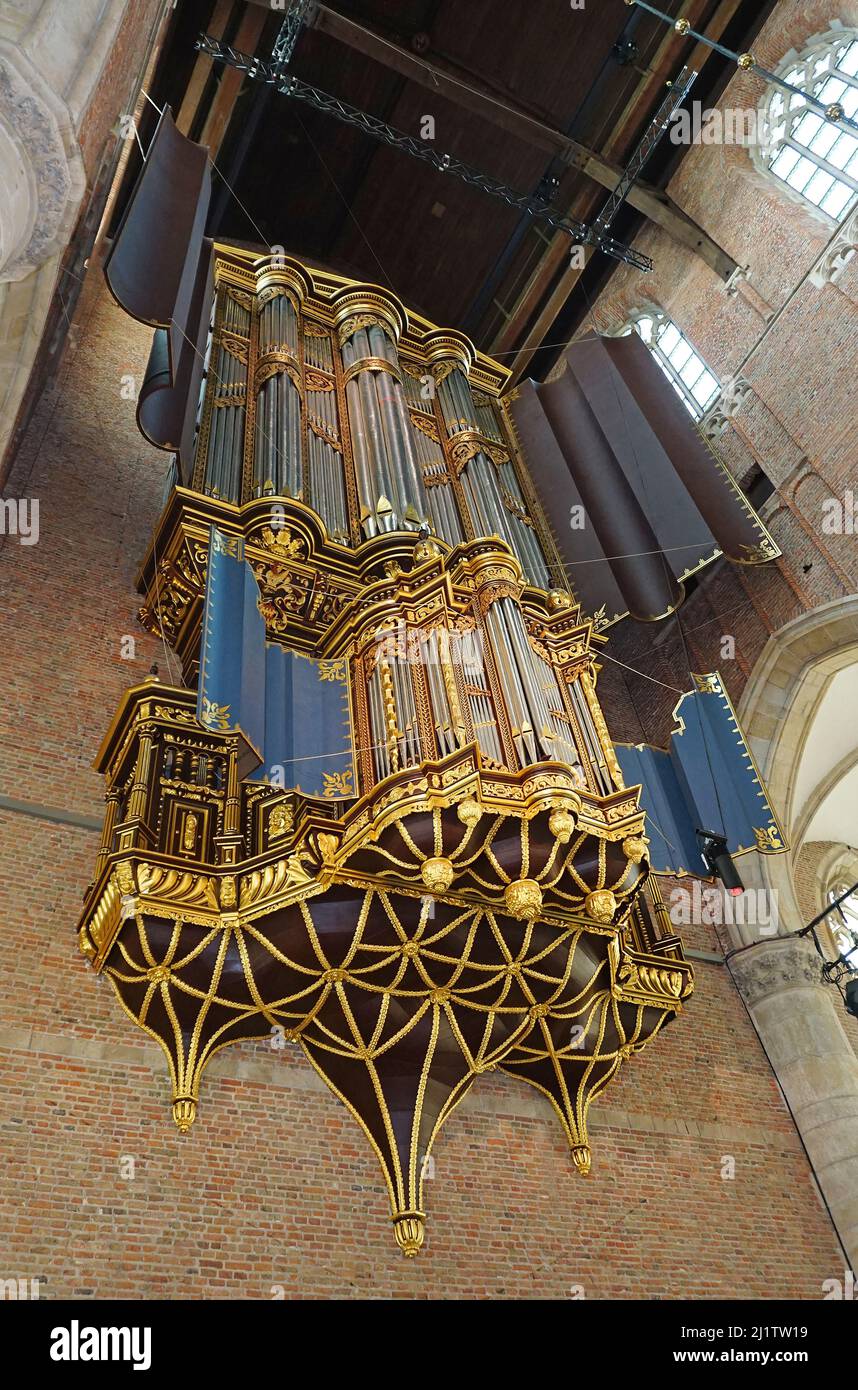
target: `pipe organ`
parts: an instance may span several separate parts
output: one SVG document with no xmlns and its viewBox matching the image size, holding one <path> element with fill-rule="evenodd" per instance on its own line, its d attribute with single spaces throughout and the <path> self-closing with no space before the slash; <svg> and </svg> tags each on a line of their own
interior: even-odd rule
<svg viewBox="0 0 858 1390">
<path fill-rule="evenodd" d="M 336 313 L 319 318 L 300 275 L 268 266 L 257 274 L 252 291 L 222 278 L 216 289 L 209 363 L 201 390 L 193 487 L 206 495 L 238 504 L 260 497 L 283 496 L 305 502 L 320 516 L 330 537 L 352 547 L 381 533 L 424 528 L 451 546 L 478 535 L 496 535 L 511 548 L 529 584 L 548 590 L 550 565 L 562 587 L 562 569 L 541 518 L 526 498 L 506 408 L 500 394 L 502 371 L 477 362 L 473 347 L 459 333 L 415 332 L 394 299 L 375 287 L 347 291 L 338 297 Z"/>
<path fill-rule="evenodd" d="M 127 691 L 97 757 L 108 786 L 103 841 L 78 931 L 81 951 L 111 982 L 125 1010 L 161 1042 L 169 1058 L 175 1123 L 190 1133 L 206 1063 L 220 1047 L 252 1037 L 298 1046 L 362 1127 L 380 1164 L 399 1248 L 413 1256 L 424 1240 L 424 1165 L 439 1128 L 483 1071 L 500 1069 L 533 1085 L 552 1102 L 579 1172 L 590 1171 L 587 1108 L 604 1086 L 681 1009 L 693 982 L 652 880 L 639 788 L 625 786 L 597 697 L 598 654 L 606 639 L 580 610 L 540 508 L 510 419 L 506 372 L 456 331 L 438 328 L 382 291 L 299 263 L 216 245 L 207 349 L 189 456 L 184 454 L 139 577 L 142 622 L 176 651 L 184 683 L 170 687 L 154 676 Z"/>
</svg>

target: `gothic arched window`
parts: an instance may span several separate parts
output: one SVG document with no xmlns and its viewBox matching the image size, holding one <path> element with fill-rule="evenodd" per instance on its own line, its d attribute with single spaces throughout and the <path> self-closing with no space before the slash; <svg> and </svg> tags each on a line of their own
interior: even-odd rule
<svg viewBox="0 0 858 1390">
<path fill-rule="evenodd" d="M 761 142 L 758 161 L 796 196 L 839 222 L 858 197 L 858 137 L 808 106 L 803 97 L 772 86 L 762 107 Z M 855 118 L 858 111 L 858 29 L 834 29 L 814 39 L 801 54 L 791 53 L 780 67 L 776 75 L 827 105 L 840 104 L 846 117 Z"/>
<path fill-rule="evenodd" d="M 837 948 L 842 956 L 854 970 L 858 970 L 858 893 L 851 893 L 827 919 L 831 933 Z M 828 903 L 833 903 L 846 892 L 847 884 L 839 884 L 828 891 Z"/>
<path fill-rule="evenodd" d="M 625 332 L 636 331 L 649 346 L 657 362 L 695 419 L 700 420 L 719 394 L 720 382 L 675 323 L 663 312 L 654 309 L 641 311 L 632 316 Z"/>
</svg>

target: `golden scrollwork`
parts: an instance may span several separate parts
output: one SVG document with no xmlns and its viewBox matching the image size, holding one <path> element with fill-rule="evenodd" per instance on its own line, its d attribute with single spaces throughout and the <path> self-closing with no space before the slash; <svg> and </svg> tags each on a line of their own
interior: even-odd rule
<svg viewBox="0 0 858 1390">
<path fill-rule="evenodd" d="M 326 798 L 347 798 L 355 796 L 355 790 L 352 780 L 352 770 L 349 768 L 343 771 L 329 772 L 323 773 L 323 788 L 322 795 Z"/>
<path fill-rule="evenodd" d="M 291 807 L 284 803 L 279 803 L 273 807 L 268 820 L 268 833 L 271 840 L 281 838 L 292 829 L 294 817 Z"/>
<path fill-rule="evenodd" d="M 229 704 L 219 704 L 203 696 L 202 704 L 201 721 L 207 728 L 224 732 L 231 730 L 231 708 Z"/>
<path fill-rule="evenodd" d="M 236 334 L 222 329 L 219 340 L 222 348 L 242 364 L 246 366 L 248 362 L 249 345 L 247 340 Z"/>
<path fill-rule="evenodd" d="M 432 417 L 423 413 L 415 408 L 409 408 L 409 414 L 410 418 L 415 427 L 428 438 L 436 443 L 440 443 L 440 438 L 437 425 Z"/>
<path fill-rule="evenodd" d="M 779 828 L 772 823 L 763 827 L 753 827 L 754 835 L 757 849 L 763 852 L 783 851 L 785 847 Z"/>
<path fill-rule="evenodd" d="M 333 378 L 325 375 L 317 370 L 306 369 L 305 374 L 305 383 L 306 389 L 310 391 L 327 393 L 335 390 L 335 382 Z"/>
</svg>

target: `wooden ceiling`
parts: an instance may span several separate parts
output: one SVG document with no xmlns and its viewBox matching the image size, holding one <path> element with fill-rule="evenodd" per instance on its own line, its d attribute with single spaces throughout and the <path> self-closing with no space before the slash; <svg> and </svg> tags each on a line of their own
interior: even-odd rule
<svg viewBox="0 0 858 1390">
<path fill-rule="evenodd" d="M 439 324 L 460 326 L 483 348 L 527 368 L 531 353 L 562 310 L 567 319 L 577 277 L 568 277 L 568 239 L 493 197 L 193 51 L 193 39 L 204 30 L 245 51 L 269 57 L 284 13 L 248 0 L 188 0 L 177 12 L 152 88 L 158 101 L 169 101 L 185 133 L 208 144 L 217 172 L 210 233 L 255 244 L 282 244 L 290 254 L 384 285 Z M 621 167 L 664 95 L 665 83 L 691 56 L 697 68 L 712 56 L 625 0 L 588 0 L 584 9 L 573 9 L 568 0 L 338 0 L 311 8 L 289 68 L 297 77 L 417 138 L 434 119 L 434 146 L 529 195 L 541 188 L 554 206 L 587 219 L 603 204 L 614 171 Z M 747 33 L 770 7 L 741 0 L 661 0 L 661 8 L 720 37 Z M 733 263 L 677 211 L 674 230 L 726 277 Z M 616 231 L 633 236 L 641 214 L 627 207 Z M 649 193 L 659 219 L 674 216 L 664 195 Z M 594 255 L 586 275 L 605 275 L 611 263 Z M 644 175 L 659 182 L 655 158 Z M 661 178 L 669 173 L 666 154 L 661 151 Z M 646 206 L 646 189 L 635 201 Z"/>
</svg>

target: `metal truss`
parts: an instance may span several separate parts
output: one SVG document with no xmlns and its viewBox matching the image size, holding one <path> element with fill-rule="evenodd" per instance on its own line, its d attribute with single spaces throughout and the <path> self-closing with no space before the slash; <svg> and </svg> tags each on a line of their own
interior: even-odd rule
<svg viewBox="0 0 858 1390">
<path fill-rule="evenodd" d="M 247 74 L 253 80 L 274 86 L 279 93 L 303 102 L 370 135 L 374 138 L 494 196 L 569 236 L 577 244 L 590 244 L 612 257 L 647 272 L 652 270 L 653 264 L 650 258 L 606 234 L 606 224 L 590 226 L 565 215 L 559 210 L 530 195 L 522 194 L 446 153 L 439 153 L 426 143 L 392 127 L 383 121 L 282 71 L 282 59 L 275 62 L 241 52 L 209 35 L 201 35 L 195 45 L 197 51 Z"/>
<path fill-rule="evenodd" d="M 291 59 L 306 16 L 311 4 L 311 0 L 292 0 L 284 18 L 272 52 L 272 66 L 281 71 L 287 67 Z"/>
<path fill-rule="evenodd" d="M 593 224 L 594 231 L 604 234 L 616 216 L 653 150 L 668 128 L 673 114 L 685 99 L 699 74 L 694 70 L 684 67 L 670 89 L 632 155 L 616 187 L 612 192 Z"/>
</svg>

